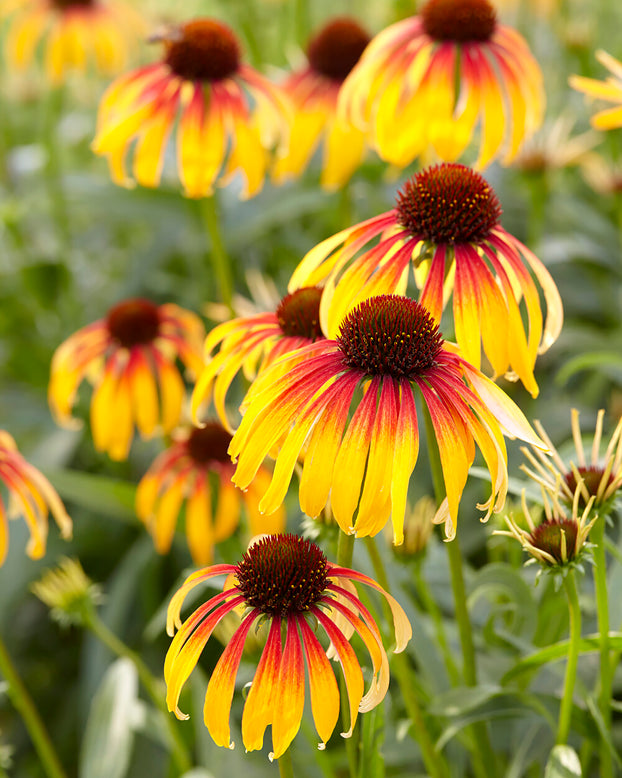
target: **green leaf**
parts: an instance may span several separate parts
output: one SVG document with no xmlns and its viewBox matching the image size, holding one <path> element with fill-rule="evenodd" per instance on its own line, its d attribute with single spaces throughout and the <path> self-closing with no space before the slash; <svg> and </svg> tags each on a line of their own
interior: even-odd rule
<svg viewBox="0 0 622 778">
<path fill-rule="evenodd" d="M 533 653 L 523 659 L 504 675 L 501 683 L 505 685 L 510 681 L 514 680 L 521 675 L 542 665 L 565 658 L 568 654 L 569 640 L 564 640 Z M 584 636 L 580 642 L 580 654 L 592 653 L 599 650 L 600 642 L 600 634 Z M 612 650 L 622 651 L 622 632 L 609 632 L 609 643 Z"/>
<path fill-rule="evenodd" d="M 69 470 L 46 470 L 45 473 L 62 498 L 97 514 L 101 514 L 132 523 L 138 523 L 134 508 L 135 500 L 135 486 L 127 482 L 98 475 Z"/>
<path fill-rule="evenodd" d="M 544 778 L 581 778 L 582 772 L 579 758 L 574 749 L 566 745 L 556 745 L 552 750 L 546 765 L 544 774 Z"/>
<path fill-rule="evenodd" d="M 612 757 L 619 766 L 622 766 L 622 762 L 614 744 L 612 738 L 611 728 L 605 722 L 601 712 L 594 698 L 590 696 L 587 699 L 587 706 L 590 713 L 596 724 L 600 736 L 607 747 Z"/>
<path fill-rule="evenodd" d="M 137 705 L 138 683 L 137 671 L 130 659 L 122 658 L 114 662 L 108 669 L 92 702 L 80 756 L 79 778 L 124 778 L 129 767 L 134 738 L 134 728 L 140 716 L 140 710 Z"/>
<path fill-rule="evenodd" d="M 560 369 L 555 378 L 556 384 L 564 386 L 572 376 L 581 371 L 597 369 L 602 372 L 606 372 L 611 377 L 619 380 L 622 376 L 622 357 L 619 352 L 597 351 L 591 351 L 590 353 L 582 354 L 570 360 Z"/>
<path fill-rule="evenodd" d="M 490 600 L 490 620 L 501 621 L 508 630 L 526 640 L 534 633 L 537 617 L 532 588 L 524 580 L 518 571 L 506 564 L 494 563 L 487 566 L 477 573 L 472 584 L 472 590 L 468 600 L 468 607 L 471 612 L 480 599 L 485 597 Z M 487 634 L 497 642 L 504 642 L 499 634 L 491 629 Z"/>
</svg>

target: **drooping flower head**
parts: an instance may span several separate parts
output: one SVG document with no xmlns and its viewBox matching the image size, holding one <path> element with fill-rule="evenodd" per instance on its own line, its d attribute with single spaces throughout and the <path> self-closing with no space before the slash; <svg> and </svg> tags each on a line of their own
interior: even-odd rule
<svg viewBox="0 0 622 778">
<path fill-rule="evenodd" d="M 328 190 L 337 189 L 346 183 L 362 161 L 366 145 L 364 133 L 337 113 L 338 94 L 344 80 L 358 61 L 371 38 L 356 20 L 347 17 L 339 17 L 331 20 L 315 34 L 308 44 L 306 66 L 292 73 L 282 87 L 295 106 L 288 150 L 276 162 L 273 173 L 276 182 L 300 176 L 307 166 L 312 155 L 323 138 L 323 159 L 321 186 Z"/>
<path fill-rule="evenodd" d="M 108 453 L 112 459 L 119 460 L 127 458 L 135 426 L 143 438 L 149 438 L 159 431 L 166 435 L 176 427 L 180 419 L 185 392 L 184 382 L 176 364 L 177 357 L 195 376 L 202 365 L 201 346 L 204 335 L 203 325 L 195 314 L 172 304 L 158 306 L 146 299 L 136 298 L 123 301 L 112 308 L 105 317 L 81 329 L 60 345 L 53 357 L 48 395 L 50 407 L 57 422 L 65 426 L 75 426 L 72 414 L 78 388 L 85 378 L 95 386 L 90 407 L 91 427 L 95 449 Z"/>
<path fill-rule="evenodd" d="M 166 147 L 171 133 L 176 132 L 177 169 L 184 193 L 189 197 L 198 198 L 212 195 L 215 183 L 225 184 L 239 171 L 245 179 L 241 197 L 251 197 L 262 188 L 271 149 L 283 139 L 286 132 L 288 108 L 278 88 L 241 60 L 239 44 L 233 32 L 222 23 L 209 19 L 195 19 L 158 36 L 165 46 L 164 58 L 158 63 L 133 71 L 114 82 L 108 89 L 101 102 L 93 151 L 108 158 L 113 179 L 118 184 L 128 186 L 134 180 L 143 186 L 156 188 L 160 183 Z M 134 141 L 132 175 L 127 175 L 125 158 Z"/>
<path fill-rule="evenodd" d="M 458 160 L 468 147 L 474 134 L 479 131 L 479 153 L 475 166 L 481 169 L 500 156 L 505 165 L 517 154 L 523 138 L 530 135 L 542 121 L 544 102 L 542 74 L 525 41 L 516 31 L 498 22 L 492 5 L 486 0 L 428 0 L 419 14 L 390 26 L 375 37 L 344 84 L 340 96 L 340 111 L 357 126 L 367 127 L 373 143 L 381 158 L 403 168 L 431 146 L 442 161 Z"/>
<path fill-rule="evenodd" d="M 8 14 L 12 16 L 5 43 L 6 56 L 10 66 L 19 70 L 27 69 L 35 60 L 40 43 L 43 42 L 45 72 L 49 81 L 54 85 L 64 82 L 68 74 L 74 72 L 84 72 L 94 65 L 98 72 L 105 75 L 115 75 L 126 66 L 129 53 L 144 33 L 145 25 L 131 5 L 115 0 L 0 0 L 0 18 Z"/>
<path fill-rule="evenodd" d="M 246 378 L 252 380 L 260 370 L 271 364 L 281 356 L 324 337 L 319 322 L 319 310 L 322 291 L 319 287 L 303 287 L 284 297 L 277 307 L 275 312 L 258 314 L 234 319 L 217 326 L 208 334 L 205 344 L 205 367 L 198 379 L 192 398 L 193 418 L 197 420 L 199 410 L 213 395 L 215 408 L 223 424 L 231 430 L 225 407 L 226 395 L 236 374 L 242 369 Z M 219 353 L 213 355 L 216 344 L 220 344 Z"/>
<path fill-rule="evenodd" d="M 8 519 L 23 517 L 31 535 L 25 552 L 33 559 L 40 559 L 45 553 L 48 530 L 48 517 L 50 510 L 64 538 L 70 538 L 72 533 L 72 523 L 57 493 L 45 476 L 25 460 L 18 450 L 14 438 L 7 432 L 0 429 L 0 485 L 4 486 L 8 492 L 8 511 L 5 507 L 0 490 L 0 566 L 4 563 L 8 549 L 9 540 Z"/>
<path fill-rule="evenodd" d="M 211 736 L 219 746 L 232 747 L 229 722 L 236 677 L 246 637 L 258 619 L 269 623 L 268 637 L 244 707 L 242 719 L 242 740 L 247 751 L 261 749 L 266 728 L 272 724 L 272 758 L 278 758 L 286 751 L 299 729 L 304 707 L 306 664 L 312 713 L 322 748 L 331 736 L 339 715 L 339 689 L 325 651 L 318 638 L 316 624 L 322 627 L 342 668 L 349 700 L 350 724 L 345 736 L 351 735 L 358 713 L 370 710 L 384 698 L 389 684 L 388 661 L 378 627 L 370 613 L 358 598 L 353 582 L 364 583 L 382 594 L 391 608 L 395 625 L 396 653 L 403 650 L 411 636 L 411 628 L 401 606 L 372 579 L 351 569 L 339 567 L 328 561 L 318 546 L 294 535 L 266 536 L 251 546 L 238 565 L 223 564 L 205 568 L 191 575 L 171 600 L 168 611 L 167 631 L 171 635 L 178 629 L 164 661 L 168 708 L 179 718 L 187 718 L 178 707 L 180 692 L 217 624 L 234 609 L 247 608 L 241 623 L 224 650 L 211 676 L 205 697 L 204 720 Z M 180 611 L 186 595 L 199 584 L 223 573 L 229 575 L 224 591 L 208 600 L 181 624 Z M 370 655 L 373 671 L 371 686 L 365 696 L 363 673 L 348 638 L 355 632 L 359 635 Z"/>
<path fill-rule="evenodd" d="M 270 480 L 270 473 L 264 467 L 259 470 L 255 479 L 244 493 L 231 483 L 234 467 L 227 452 L 232 437 L 218 422 L 208 422 L 204 427 L 192 429 L 174 436 L 174 443 L 156 458 L 138 485 L 136 495 L 136 512 L 153 537 L 155 546 L 159 553 L 168 553 L 182 509 L 185 505 L 185 531 L 189 549 L 195 564 L 204 565 L 212 562 L 214 545 L 231 536 L 238 525 L 242 506 L 246 509 L 251 535 L 282 532 L 285 526 L 285 511 L 281 509 L 270 516 L 263 516 L 258 509 L 258 503 Z"/>
<path fill-rule="evenodd" d="M 597 98 L 615 104 L 614 107 L 600 111 L 592 117 L 591 123 L 594 128 L 601 130 L 607 130 L 622 127 L 622 63 L 603 50 L 596 51 L 596 59 L 607 68 L 612 75 L 604 81 L 574 75 L 569 77 L 569 83 L 571 87 L 591 97 Z"/>
<path fill-rule="evenodd" d="M 524 490 L 521 498 L 522 512 L 527 523 L 528 529 L 523 528 L 512 516 L 504 518 L 509 530 L 497 530 L 492 534 L 509 536 L 518 540 L 531 557 L 526 564 L 538 562 L 546 569 L 563 575 L 570 569 L 580 566 L 587 546 L 588 535 L 599 515 L 592 512 L 594 497 L 592 496 L 584 507 L 580 508 L 580 490 L 576 491 L 568 512 L 559 501 L 558 496 L 547 492 L 543 488 L 542 492 L 545 517 L 543 521 L 535 522 L 527 505 Z"/>
<path fill-rule="evenodd" d="M 320 243 L 307 253 L 292 276 L 290 290 L 304 284 L 326 283 L 321 309 L 322 327 L 331 332 L 352 307 L 367 296 L 404 291 L 411 260 L 419 284 L 423 284 L 420 300 L 437 322 L 452 291 L 455 335 L 465 358 L 479 369 L 482 347 L 496 376 L 510 373 L 510 377 L 517 376 L 534 396 L 539 392 L 533 373 L 537 355 L 549 348 L 559 335 L 563 319 L 561 299 L 549 272 L 535 255 L 500 225 L 501 206 L 493 189 L 480 174 L 465 166 L 446 163 L 426 169 L 409 180 L 398 195 L 394 209 L 342 231 Z M 547 319 L 544 327 L 539 293 L 531 272 L 541 287 L 547 305 Z M 369 249 L 365 246 L 379 236 L 381 241 Z M 526 333 L 521 308 L 525 311 L 528 324 Z"/>
<path fill-rule="evenodd" d="M 304 461 L 299 490 L 300 507 L 310 517 L 317 517 L 330 498 L 332 513 L 344 532 L 364 536 L 377 534 L 392 515 L 395 545 L 402 543 L 408 484 L 418 456 L 419 436 L 415 396 L 419 393 L 428 409 L 439 449 L 447 495 L 433 520 L 444 523 L 447 536 L 454 537 L 460 498 L 478 445 L 491 475 L 492 494 L 482 508 L 489 515 L 503 506 L 507 485 L 506 452 L 502 432 L 543 446 L 520 411 L 502 391 L 445 343 L 433 319 L 422 305 L 408 298 L 388 295 L 370 298 L 351 310 L 333 337 L 301 348 L 260 373 L 244 400 L 242 421 L 228 449 L 237 466 L 233 481 L 243 489 L 250 483 L 266 455 L 278 448 L 273 479 L 259 506 L 267 514 L 276 509 L 285 497 L 297 459 L 302 452 Z"/>
<path fill-rule="evenodd" d="M 622 489 L 622 417 L 618 422 L 602 457 L 600 451 L 605 413 L 603 409 L 598 412 L 595 430 L 589 458 L 586 456 L 579 421 L 579 413 L 577 409 L 572 409 L 571 415 L 572 434 L 576 456 L 565 463 L 540 422 L 536 421 L 535 425 L 541 438 L 548 444 L 552 457 L 545 457 L 537 450 L 521 449 L 530 464 L 521 468 L 550 495 L 558 495 L 561 502 L 571 505 L 576 493 L 580 493 L 580 504 L 583 508 L 592 496 L 594 500 L 594 508 L 604 515 L 608 513 L 616 496 Z"/>
</svg>

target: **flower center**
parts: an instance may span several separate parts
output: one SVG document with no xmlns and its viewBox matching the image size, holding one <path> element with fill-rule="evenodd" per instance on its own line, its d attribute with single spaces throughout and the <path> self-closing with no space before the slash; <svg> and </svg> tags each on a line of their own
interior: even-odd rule
<svg viewBox="0 0 622 778">
<path fill-rule="evenodd" d="M 244 596 L 247 606 L 254 608 L 259 608 L 263 614 L 282 616 L 289 614 L 305 612 L 320 600 L 327 583 L 327 560 L 320 548 L 313 543 L 291 534 L 264 537 L 250 547 L 236 568 L 238 587 Z"/>
<path fill-rule="evenodd" d="M 542 522 L 531 534 L 530 541 L 533 546 L 548 553 L 560 564 L 564 564 L 574 559 L 576 554 L 576 545 L 578 526 L 574 520 L 560 518 Z M 565 536 L 565 558 L 562 552 L 562 531 Z"/>
<path fill-rule="evenodd" d="M 314 341 L 323 337 L 319 321 L 319 312 L 322 289 L 318 287 L 303 287 L 284 297 L 277 308 L 276 314 L 279 325 L 285 336 L 294 337 L 303 337 Z"/>
<path fill-rule="evenodd" d="M 340 17 L 334 19 L 327 24 L 310 40 L 307 50 L 308 61 L 312 69 L 322 75 L 337 81 L 343 81 L 357 63 L 360 57 L 370 40 L 370 36 L 356 21 L 347 17 Z"/>
<path fill-rule="evenodd" d="M 463 165 L 446 163 L 426 169 L 409 180 L 398 194 L 396 209 L 398 222 L 413 234 L 436 244 L 478 242 L 486 238 L 499 221 L 502 211 L 494 190 L 480 174 Z"/>
<path fill-rule="evenodd" d="M 433 366 L 443 343 L 443 339 L 438 327 L 426 309 L 414 300 L 394 295 L 383 295 L 366 300 L 352 310 L 343 320 L 337 341 L 348 365 L 362 370 L 368 375 L 390 375 L 396 377 L 416 378 Z"/>
<path fill-rule="evenodd" d="M 177 76 L 187 80 L 215 81 L 227 78 L 236 72 L 240 63 L 240 52 L 239 45 L 232 31 L 225 25 L 211 19 L 199 19 L 180 25 L 165 41 L 167 48 L 165 62 Z"/>
<path fill-rule="evenodd" d="M 202 465 L 212 462 L 231 464 L 231 459 L 227 452 L 232 437 L 218 422 L 208 422 L 203 428 L 193 428 L 186 443 L 189 454 L 195 462 Z"/>
<path fill-rule="evenodd" d="M 137 345 L 151 343 L 159 334 L 160 318 L 158 307 L 147 299 L 136 298 L 120 302 L 107 313 L 107 327 L 110 334 L 121 346 L 129 349 Z"/>
<path fill-rule="evenodd" d="M 496 29 L 496 12 L 487 0 L 430 0 L 420 11 L 425 32 L 432 38 L 436 40 L 449 40 L 458 42 L 475 41 L 487 41 Z"/>
<path fill-rule="evenodd" d="M 590 497 L 597 495 L 604 472 L 603 468 L 593 466 L 589 467 L 578 467 L 579 474 L 583 479 L 584 484 Z M 571 492 L 574 496 L 578 483 L 572 470 L 565 474 L 564 479 Z M 610 473 L 605 489 L 614 481 L 614 476 Z M 580 507 L 585 507 L 586 502 L 582 494 L 579 501 Z"/>
<path fill-rule="evenodd" d="M 94 5 L 94 0 L 52 0 L 52 5 L 57 9 L 62 11 L 67 10 L 73 7 L 89 7 Z"/>
</svg>

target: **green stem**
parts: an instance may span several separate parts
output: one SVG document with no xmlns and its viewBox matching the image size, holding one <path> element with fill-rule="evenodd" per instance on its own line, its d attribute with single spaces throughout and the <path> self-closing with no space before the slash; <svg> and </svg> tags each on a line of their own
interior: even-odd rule
<svg viewBox="0 0 622 778">
<path fill-rule="evenodd" d="M 294 774 L 293 767 L 290 750 L 288 749 L 278 760 L 279 774 L 280 778 L 294 778 Z"/>
<path fill-rule="evenodd" d="M 429 733 L 429 727 L 426 721 L 419 703 L 417 693 L 412 678 L 412 671 L 405 651 L 393 655 L 391 662 L 407 712 L 412 723 L 411 728 L 420 747 L 425 766 L 430 776 L 442 778 L 450 775 L 448 767 L 439 753 L 435 750 L 434 745 Z M 366 539 L 366 547 L 371 560 L 377 582 L 388 592 L 390 591 L 389 581 L 379 552 L 372 537 Z M 391 624 L 392 616 L 387 603 L 383 600 L 386 618 Z"/>
<path fill-rule="evenodd" d="M 564 579 L 564 586 L 568 600 L 570 625 L 569 646 L 563 692 L 561 703 L 556 744 L 563 745 L 567 743 L 570 727 L 573 704 L 573 696 L 579 653 L 581 634 L 581 614 L 574 573 L 571 568 Z"/>
<path fill-rule="evenodd" d="M 45 175 L 52 215 L 57 229 L 59 243 L 62 250 L 67 253 L 71 246 L 70 222 L 69 213 L 62 177 L 62 150 L 58 135 L 58 127 L 62 116 L 64 96 L 64 88 L 60 86 L 50 91 L 46 107 L 44 133 L 47 156 Z"/>
<path fill-rule="evenodd" d="M 191 769 L 192 763 L 185 745 L 181 739 L 166 706 L 165 699 L 160 686 L 141 657 L 118 638 L 97 615 L 94 611 L 87 619 L 85 624 L 102 643 L 115 655 L 129 659 L 135 666 L 140 680 L 145 690 L 157 707 L 163 713 L 171 743 L 171 754 L 179 774 L 183 773 Z"/>
<path fill-rule="evenodd" d="M 199 201 L 203 223 L 210 241 L 210 257 L 213 269 L 217 282 L 221 299 L 233 314 L 232 300 L 233 284 L 230 260 L 227 253 L 221 232 L 216 195 L 204 198 Z"/>
<path fill-rule="evenodd" d="M 355 536 L 340 531 L 338 540 L 337 559 L 337 564 L 342 567 L 350 568 L 352 563 Z M 359 733 L 360 731 L 357 723 L 354 729 L 351 737 L 346 739 L 345 744 L 349 770 L 351 778 L 356 778 L 358 773 Z M 348 730 L 350 723 L 349 698 L 343 675 L 340 676 L 340 697 L 341 715 L 344 731 Z"/>
<path fill-rule="evenodd" d="M 426 582 L 422 573 L 422 560 L 415 560 L 414 571 L 414 575 L 416 590 L 421 600 L 422 605 L 432 620 L 435 629 L 436 639 L 444 658 L 449 678 L 453 686 L 458 686 L 460 682 L 460 675 L 450 650 L 445 631 L 442 613 L 438 605 L 430 592 Z"/>
<path fill-rule="evenodd" d="M 591 539 L 594 544 L 593 554 L 594 564 L 594 578 L 600 645 L 599 649 L 600 659 L 599 693 L 598 698 L 599 707 L 605 728 L 609 730 L 611 723 L 612 671 L 610 660 L 610 644 L 609 633 L 610 629 L 605 543 L 605 530 L 606 518 L 603 516 L 598 519 L 591 532 Z M 600 768 L 602 778 L 613 778 L 613 764 L 611 754 L 605 742 L 600 743 Z"/>
<path fill-rule="evenodd" d="M 48 778 L 66 778 L 66 774 L 61 764 L 45 726 L 36 708 L 13 663 L 4 643 L 0 637 L 0 672 L 8 684 L 8 693 L 15 707 L 19 712 L 31 738 L 42 764 L 44 770 Z"/>
<path fill-rule="evenodd" d="M 464 682 L 469 686 L 477 686 L 477 671 L 471 621 L 468 611 L 462 558 L 457 531 L 454 539 L 446 543 L 450 572 L 455 614 L 459 632 L 462 653 Z M 496 757 L 491 745 L 489 731 L 485 722 L 476 722 L 470 727 L 473 734 L 472 742 L 473 766 L 475 773 L 483 778 L 488 775 L 496 774 Z M 446 494 L 443 472 L 435 432 L 429 412 L 424 406 L 427 449 L 437 504 L 440 505 Z"/>
</svg>

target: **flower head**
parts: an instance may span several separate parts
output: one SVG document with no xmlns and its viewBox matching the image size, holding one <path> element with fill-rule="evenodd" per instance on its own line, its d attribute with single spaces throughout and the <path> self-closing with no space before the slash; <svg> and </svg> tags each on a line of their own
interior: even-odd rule
<svg viewBox="0 0 622 778">
<path fill-rule="evenodd" d="M 125 67 L 129 52 L 144 32 L 144 23 L 131 6 L 117 0 L 0 0 L 0 18 L 5 15 L 12 14 L 5 45 L 8 64 L 17 69 L 24 69 L 30 66 L 35 59 L 39 43 L 44 40 L 44 61 L 47 78 L 54 86 L 62 83 L 71 71 L 85 72 L 93 63 L 98 72 L 107 75 L 117 74 Z"/>
<path fill-rule="evenodd" d="M 608 130 L 622 126 L 622 63 L 603 50 L 596 51 L 596 59 L 607 68 L 612 75 L 605 81 L 600 81 L 593 79 L 574 75 L 569 77 L 569 83 L 571 87 L 589 96 L 607 101 L 616 105 L 612 108 L 606 109 L 595 114 L 591 120 L 592 126 L 600 130 Z"/>
<path fill-rule="evenodd" d="M 283 139 L 286 131 L 288 108 L 279 90 L 252 68 L 242 62 L 238 41 L 231 30 L 221 23 L 210 19 L 195 19 L 158 36 L 166 48 L 161 62 L 131 72 L 114 82 L 103 97 L 99 112 L 97 133 L 93 143 L 94 152 L 108 157 L 113 181 L 126 186 L 133 182 L 126 172 L 125 159 L 129 147 L 136 141 L 133 153 L 132 178 L 143 186 L 157 187 L 161 179 L 166 145 L 172 132 L 176 131 L 177 161 L 178 174 L 185 194 L 197 199 L 212 194 L 215 183 L 225 184 L 239 171 L 246 181 L 241 196 L 250 198 L 262 188 L 270 149 Z"/>
<path fill-rule="evenodd" d="M 562 506 L 555 495 L 551 495 L 552 501 L 547 497 L 547 493 L 543 490 L 543 499 L 545 519 L 536 524 L 527 506 L 524 491 L 522 495 L 522 511 L 529 529 L 525 529 L 510 517 L 504 518 L 509 530 L 497 530 L 493 534 L 510 536 L 516 538 L 531 557 L 528 563 L 537 561 L 546 569 L 563 573 L 573 567 L 580 566 L 587 544 L 587 538 L 592 527 L 598 518 L 598 514 L 591 514 L 594 500 L 592 496 L 582 510 L 579 507 L 579 490 L 574 495 L 571 516 Z"/>
<path fill-rule="evenodd" d="M 78 388 L 85 378 L 95 386 L 91 404 L 91 429 L 96 450 L 107 452 L 113 460 L 127 458 L 135 424 L 142 437 L 149 438 L 160 428 L 164 434 L 170 433 L 179 422 L 185 391 L 184 382 L 175 363 L 177 356 L 195 375 L 202 364 L 201 348 L 204 332 L 202 324 L 196 315 L 173 304 L 158 306 L 146 299 L 136 298 L 123 301 L 111 309 L 106 317 L 83 328 L 73 335 L 58 348 L 53 357 L 48 395 L 50 406 L 57 422 L 66 426 L 72 424 L 72 411 Z"/>
<path fill-rule="evenodd" d="M 64 557 L 60 562 L 57 568 L 47 571 L 42 578 L 31 586 L 33 593 L 51 609 L 51 617 L 63 625 L 85 626 L 92 615 L 95 608 L 102 600 L 102 592 L 100 587 L 92 582 L 85 573 L 79 561 Z"/>
<path fill-rule="evenodd" d="M 517 153 L 524 137 L 528 137 L 542 122 L 544 99 L 542 75 L 524 39 L 514 30 L 498 22 L 492 5 L 486 0 L 428 0 L 418 15 L 393 24 L 375 37 L 346 81 L 340 94 L 340 110 L 355 125 L 368 129 L 375 147 L 382 158 L 403 168 L 431 146 L 442 160 L 453 161 L 461 157 L 479 127 L 480 145 L 476 166 L 481 169 L 501 154 L 503 163 L 508 164 Z"/>
<path fill-rule="evenodd" d="M 554 121 L 548 122 L 532 137 L 524 143 L 518 155 L 514 161 L 513 166 L 527 173 L 545 173 L 549 171 L 579 165 L 583 166 L 591 156 L 591 149 L 599 143 L 600 135 L 592 130 L 570 137 L 576 121 L 570 115 L 565 114 L 557 117 Z"/>
<path fill-rule="evenodd" d="M 308 44 L 306 66 L 292 73 L 282 86 L 294 106 L 289 148 L 276 162 L 273 173 L 276 182 L 301 175 L 323 137 L 324 142 L 321 184 L 324 189 L 335 189 L 344 185 L 361 163 L 365 149 L 365 137 L 363 132 L 337 114 L 338 93 L 344 80 L 358 61 L 371 38 L 355 20 L 348 17 L 339 17 L 331 20 L 315 34 Z"/>
<path fill-rule="evenodd" d="M 322 627 L 343 670 L 349 702 L 350 728 L 344 736 L 351 735 L 358 713 L 373 709 L 384 697 L 389 683 L 388 661 L 378 627 L 370 613 L 358 598 L 353 582 L 363 583 L 375 589 L 385 597 L 392 610 L 396 637 L 396 652 L 403 650 L 411 636 L 411 628 L 400 605 L 373 580 L 358 572 L 337 566 L 328 561 L 318 546 L 295 535 L 266 536 L 251 546 L 238 565 L 222 564 L 202 569 L 191 575 L 169 604 L 167 630 L 171 636 L 178 629 L 164 661 L 168 708 L 180 718 L 187 718 L 178 708 L 180 692 L 214 629 L 224 616 L 235 608 L 247 608 L 241 623 L 219 659 L 208 684 L 204 709 L 205 723 L 214 741 L 220 746 L 231 747 L 229 720 L 237 672 L 246 638 L 253 625 L 260 619 L 269 624 L 268 637 L 244 707 L 242 719 L 242 740 L 247 751 L 261 749 L 266 726 L 272 725 L 273 758 L 279 758 L 287 749 L 300 727 L 304 707 L 306 663 L 313 719 L 323 747 L 332 734 L 339 715 L 339 693 L 337 683 L 324 649 L 317 636 L 316 624 Z M 204 581 L 224 573 L 230 576 L 223 592 L 204 603 L 182 624 L 179 611 L 188 592 Z M 369 690 L 365 695 L 362 671 L 348 639 L 357 632 L 370 654 L 374 676 Z"/>
<path fill-rule="evenodd" d="M 539 391 L 533 373 L 537 354 L 546 350 L 557 338 L 562 327 L 563 313 L 560 295 L 547 269 L 535 255 L 500 225 L 501 206 L 493 189 L 480 174 L 465 166 L 446 163 L 426 169 L 409 180 L 398 195 L 394 209 L 342 231 L 324 241 L 307 253 L 292 276 L 290 291 L 303 284 L 326 283 L 321 309 L 321 322 L 326 332 L 332 332 L 351 308 L 366 297 L 377 294 L 403 292 L 407 281 L 408 267 L 412 260 L 418 283 L 423 285 L 420 301 L 439 323 L 443 307 L 453 289 L 453 308 L 456 339 L 466 359 L 479 369 L 482 346 L 496 376 L 518 377 L 535 397 Z M 529 269 L 540 284 L 547 306 L 547 320 L 544 326 L 538 289 Z M 380 241 L 369 249 L 365 247 L 378 236 Z M 526 333 L 521 306 L 525 312 L 528 324 Z"/>
<path fill-rule="evenodd" d="M 537 450 L 521 449 L 530 464 L 521 466 L 527 475 L 543 487 L 549 495 L 557 495 L 562 502 L 571 505 L 577 493 L 580 495 L 580 504 L 583 508 L 593 496 L 594 508 L 602 514 L 606 514 L 610 508 L 615 497 L 622 488 L 622 417 L 618 422 L 602 457 L 600 451 L 605 411 L 601 409 L 598 414 L 589 458 L 586 457 L 579 422 L 579 413 L 577 409 L 572 409 L 571 414 L 572 433 L 576 456 L 565 463 L 539 421 L 534 422 L 539 434 L 549 447 L 552 457 L 545 457 Z"/>
<path fill-rule="evenodd" d="M 401 544 L 409 480 L 417 459 L 419 440 L 415 395 L 419 392 L 428 409 L 439 449 L 447 496 L 435 516 L 436 523 L 444 522 L 448 537 L 454 536 L 459 502 L 478 443 L 492 477 L 492 495 L 481 508 L 489 513 L 502 508 L 507 486 L 506 453 L 502 432 L 542 445 L 519 410 L 502 391 L 445 343 L 435 322 L 423 306 L 407 298 L 389 295 L 370 298 L 354 308 L 342 323 L 336 337 L 305 346 L 259 374 L 244 400 L 242 421 L 228 449 L 237 466 L 233 481 L 243 489 L 248 485 L 266 455 L 278 448 L 273 479 L 259 506 L 269 514 L 284 500 L 298 456 L 303 455 L 304 462 L 299 491 L 300 506 L 307 515 L 317 517 L 330 498 L 332 513 L 343 531 L 361 536 L 378 534 L 392 514 L 395 544 Z"/>
<path fill-rule="evenodd" d="M 70 538 L 72 533 L 72 523 L 57 493 L 45 476 L 25 460 L 19 452 L 12 436 L 4 430 L 0 430 L 0 482 L 8 491 L 9 500 L 8 511 L 6 510 L 0 493 L 0 566 L 4 563 L 8 549 L 8 518 L 15 518 L 21 515 L 26 522 L 30 535 L 26 553 L 33 559 L 40 559 L 45 553 L 48 530 L 48 515 L 51 510 L 64 538 Z"/>
<path fill-rule="evenodd" d="M 192 558 L 196 564 L 203 565 L 212 562 L 214 545 L 224 540 L 233 534 L 239 522 L 242 504 L 247 510 L 251 535 L 282 532 L 285 525 L 285 512 L 281 509 L 268 518 L 259 513 L 258 502 L 270 479 L 270 474 L 263 467 L 258 471 L 257 476 L 244 493 L 230 482 L 234 468 L 227 451 L 232 436 L 217 422 L 208 422 L 204 427 L 192 429 L 176 436 L 173 444 L 156 458 L 139 484 L 136 493 L 136 512 L 151 533 L 158 553 L 168 553 L 182 508 L 185 503 L 185 531 Z"/>
<path fill-rule="evenodd" d="M 196 420 L 199 410 L 211 397 L 213 391 L 215 408 L 223 424 L 230 430 L 230 425 L 225 408 L 226 395 L 235 376 L 241 369 L 249 380 L 255 377 L 258 371 L 273 363 L 281 356 L 324 337 L 319 322 L 319 310 L 322 291 L 319 287 L 303 287 L 284 297 L 273 313 L 263 313 L 237 318 L 216 327 L 208 335 L 205 343 L 206 365 L 198 380 L 193 393 L 192 402 L 193 415 Z M 213 355 L 216 344 L 220 344 L 219 353 Z"/>
</svg>

